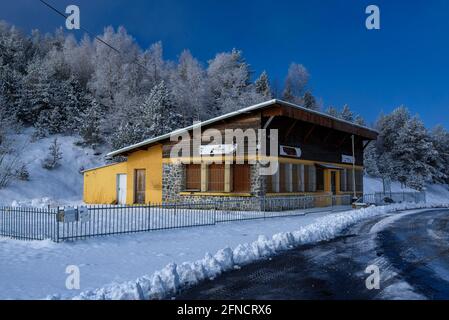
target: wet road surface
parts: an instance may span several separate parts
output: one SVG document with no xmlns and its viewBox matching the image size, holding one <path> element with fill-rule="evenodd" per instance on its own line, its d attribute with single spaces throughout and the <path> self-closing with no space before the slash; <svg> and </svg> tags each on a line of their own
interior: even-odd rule
<svg viewBox="0 0 449 320">
<path fill-rule="evenodd" d="M 274 257 L 245 266 L 241 269 L 226 273 L 212 281 L 208 281 L 180 293 L 176 298 L 189 300 L 202 299 L 357 299 L 449 299 L 449 210 L 430 210 L 401 216 L 384 216 L 362 222 L 346 230 L 342 236 L 332 240 L 312 245 L 302 246 L 282 253 Z M 378 266 L 381 274 L 380 289 L 368 290 L 364 281 L 369 275 L 364 270 L 370 265 Z M 387 224 L 383 223 L 392 218 L 399 218 Z"/>
</svg>

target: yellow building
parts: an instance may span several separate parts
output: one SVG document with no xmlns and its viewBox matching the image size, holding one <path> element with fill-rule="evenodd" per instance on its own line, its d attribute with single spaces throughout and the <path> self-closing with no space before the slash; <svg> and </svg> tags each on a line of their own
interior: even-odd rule
<svg viewBox="0 0 449 320">
<path fill-rule="evenodd" d="M 126 161 L 84 171 L 84 201 L 89 204 L 135 204 L 156 203 L 217 198 L 280 196 L 295 196 L 307 194 L 359 194 L 363 192 L 363 152 L 369 142 L 377 138 L 377 131 L 289 103 L 278 100 L 271 100 L 266 102 L 236 111 L 175 132 L 141 142 L 109 153 L 109 157 L 124 156 Z M 246 133 L 253 131 L 258 133 L 260 129 L 277 130 L 278 135 L 276 156 L 269 153 L 263 156 L 258 153 L 262 139 L 257 135 L 257 145 L 252 147 L 248 140 L 243 140 L 238 143 L 226 144 L 226 140 L 209 142 L 210 132 L 226 133 L 230 130 L 241 130 Z M 181 144 L 169 140 L 173 136 L 178 137 L 187 132 L 188 139 L 181 143 L 188 147 L 189 153 L 181 156 L 173 150 Z M 260 174 L 264 159 L 276 160 L 279 164 L 276 171 L 272 175 Z M 195 129 L 203 137 L 199 144 L 195 142 Z M 232 160 L 225 163 L 216 163 L 223 158 Z"/>
</svg>

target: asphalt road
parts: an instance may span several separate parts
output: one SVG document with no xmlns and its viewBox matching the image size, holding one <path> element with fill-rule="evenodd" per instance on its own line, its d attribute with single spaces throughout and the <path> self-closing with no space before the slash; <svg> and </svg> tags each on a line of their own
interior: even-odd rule
<svg viewBox="0 0 449 320">
<path fill-rule="evenodd" d="M 189 300 L 204 299 L 368 299 L 449 299 L 449 210 L 430 210 L 397 217 L 385 216 L 365 221 L 350 228 L 340 237 L 333 240 L 296 248 L 282 253 L 268 260 L 261 261 L 244 267 L 240 270 L 229 272 L 212 281 L 208 281 L 180 293 L 176 298 Z M 368 290 L 364 281 L 369 275 L 364 270 L 371 264 L 379 267 L 381 277 L 379 289 Z M 392 220 L 387 225 L 385 219 Z"/>
</svg>

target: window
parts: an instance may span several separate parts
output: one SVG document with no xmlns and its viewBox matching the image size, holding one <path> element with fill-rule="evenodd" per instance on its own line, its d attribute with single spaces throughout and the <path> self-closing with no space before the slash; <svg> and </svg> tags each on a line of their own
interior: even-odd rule
<svg viewBox="0 0 449 320">
<path fill-rule="evenodd" d="M 305 165 L 304 168 L 304 182 L 305 192 L 315 192 L 316 190 L 316 170 L 315 166 L 311 165 Z"/>
<path fill-rule="evenodd" d="M 355 174 L 356 180 L 356 191 L 361 192 L 363 191 L 363 170 L 356 170 L 356 176 Z"/>
<path fill-rule="evenodd" d="M 346 192 L 347 190 L 347 169 L 345 169 L 340 172 L 340 191 L 342 192 Z"/>
<path fill-rule="evenodd" d="M 146 178 L 146 170 L 144 169 L 136 169 L 135 172 L 134 186 L 135 188 L 135 197 L 134 202 L 137 204 L 145 204 L 145 200 Z"/>
<path fill-rule="evenodd" d="M 279 192 L 283 193 L 288 192 L 287 183 L 288 179 L 287 178 L 287 172 L 288 172 L 287 168 L 287 164 L 283 163 L 280 163 L 279 166 Z"/>
<path fill-rule="evenodd" d="M 250 165 L 248 164 L 238 164 L 232 166 L 232 176 L 233 186 L 232 191 L 238 193 L 250 192 L 250 181 L 251 177 L 250 172 Z"/>
<path fill-rule="evenodd" d="M 319 191 L 324 191 L 324 172 L 323 168 L 317 167 L 316 170 L 316 189 Z"/>
<path fill-rule="evenodd" d="M 292 166 L 292 192 L 300 192 L 300 176 L 299 178 L 300 170 L 300 166 L 295 164 L 293 165 Z"/>
<path fill-rule="evenodd" d="M 363 170 L 356 169 L 355 172 L 355 179 L 356 191 L 360 192 L 363 191 Z M 355 191 L 354 190 L 353 171 L 352 169 L 347 169 L 346 172 L 347 172 L 346 179 L 346 191 L 351 192 Z"/>
<path fill-rule="evenodd" d="M 274 175 L 267 175 L 266 178 L 266 192 L 269 193 L 273 193 L 274 191 L 273 185 Z"/>
<path fill-rule="evenodd" d="M 208 191 L 213 192 L 224 192 L 224 185 L 225 165 L 223 164 L 210 164 L 208 167 Z"/>
<path fill-rule="evenodd" d="M 197 191 L 201 190 L 201 165 L 199 164 L 189 164 L 185 166 L 185 188 L 186 190 Z"/>
<path fill-rule="evenodd" d="M 348 192 L 352 192 L 354 188 L 353 187 L 353 181 L 352 177 L 353 175 L 353 171 L 352 169 L 348 169 L 346 172 L 346 189 Z"/>
</svg>

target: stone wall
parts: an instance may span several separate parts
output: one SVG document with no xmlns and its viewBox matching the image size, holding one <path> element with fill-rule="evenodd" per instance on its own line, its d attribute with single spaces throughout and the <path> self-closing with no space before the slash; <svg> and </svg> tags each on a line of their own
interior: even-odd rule
<svg viewBox="0 0 449 320">
<path fill-rule="evenodd" d="M 185 179 L 184 166 L 181 164 L 174 164 L 172 163 L 168 164 L 164 163 L 162 173 L 163 171 L 162 180 L 162 196 L 163 202 L 173 202 L 180 201 L 180 197 L 179 193 L 183 191 L 185 183 Z"/>
</svg>

